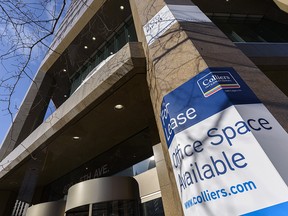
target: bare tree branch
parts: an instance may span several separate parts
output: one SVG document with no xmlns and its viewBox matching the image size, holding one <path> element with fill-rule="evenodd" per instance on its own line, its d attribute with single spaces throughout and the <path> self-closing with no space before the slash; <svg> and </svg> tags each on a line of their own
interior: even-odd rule
<svg viewBox="0 0 288 216">
<path fill-rule="evenodd" d="M 2 68 L 0 80 L 0 91 L 6 94 L 0 94 L 0 101 L 6 102 L 6 106 L 5 110 L 11 115 L 11 119 L 13 119 L 14 111 L 11 100 L 15 93 L 21 79 L 25 77 L 29 79 L 33 82 L 33 77 L 35 72 L 29 73 L 31 63 L 34 59 L 33 53 L 35 49 L 42 47 L 49 50 L 49 44 L 52 39 L 48 40 L 55 32 L 61 18 L 65 10 L 66 0 L 62 0 L 61 2 L 44 0 L 37 2 L 33 2 L 27 3 L 20 0 L 8 0 L 0 2 L 0 41 L 3 45 L 0 51 L 0 59 Z"/>
</svg>

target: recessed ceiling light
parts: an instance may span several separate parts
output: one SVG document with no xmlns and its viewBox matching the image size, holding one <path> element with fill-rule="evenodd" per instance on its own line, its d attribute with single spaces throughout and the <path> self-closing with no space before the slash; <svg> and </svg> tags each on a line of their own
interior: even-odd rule
<svg viewBox="0 0 288 216">
<path fill-rule="evenodd" d="M 88 45 L 87 47 L 85 44 L 84 49 L 88 49 Z"/>
<path fill-rule="evenodd" d="M 78 136 L 74 136 L 72 139 L 76 141 L 80 140 L 80 137 Z"/>
<path fill-rule="evenodd" d="M 91 39 L 95 41 L 96 39 L 96 37 L 91 37 L 93 38 Z"/>
<path fill-rule="evenodd" d="M 121 10 L 124 10 L 124 6 L 122 4 L 120 7 Z"/>
<path fill-rule="evenodd" d="M 117 111 L 123 110 L 124 109 L 124 105 L 120 104 L 118 104 L 114 106 L 114 109 Z"/>
<path fill-rule="evenodd" d="M 114 54 L 112 53 L 114 52 L 110 52 L 110 55 Z"/>
<path fill-rule="evenodd" d="M 63 71 L 64 72 L 68 71 L 64 68 Z"/>
<path fill-rule="evenodd" d="M 67 98 L 68 97 L 65 93 L 64 96 L 64 98 Z"/>
</svg>

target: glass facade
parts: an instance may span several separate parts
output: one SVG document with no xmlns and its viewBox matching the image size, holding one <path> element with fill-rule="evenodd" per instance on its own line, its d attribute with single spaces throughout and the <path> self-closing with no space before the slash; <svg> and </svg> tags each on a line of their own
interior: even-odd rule
<svg viewBox="0 0 288 216">
<path fill-rule="evenodd" d="M 139 206 L 137 201 L 133 200 L 117 200 L 113 201 L 97 203 L 92 204 L 92 216 L 135 216 L 140 215 Z M 66 213 L 66 216 L 88 216 L 89 214 L 89 205 L 85 205 L 85 206 L 78 207 L 74 209 L 70 210 Z"/>
<path fill-rule="evenodd" d="M 158 198 L 141 204 L 140 209 L 137 203 L 138 202 L 131 200 L 126 200 L 114 201 L 110 202 L 96 203 L 92 205 L 92 215 L 95 216 L 135 216 L 139 215 L 144 216 L 164 216 L 164 211 L 163 207 L 162 198 Z"/>
<path fill-rule="evenodd" d="M 119 201 L 115 201 L 100 203 L 96 203 L 92 205 L 92 215 L 95 216 L 113 216 L 111 215 L 120 216 L 135 216 L 139 215 L 139 207 L 137 202 L 132 200 L 117 200 Z"/>
<path fill-rule="evenodd" d="M 66 215 L 67 216 L 88 216 L 89 214 L 89 205 L 85 205 L 85 206 L 78 207 L 67 212 Z"/>
<path fill-rule="evenodd" d="M 137 134 L 122 142 L 105 152 L 97 156 L 93 159 L 84 164 L 67 174 L 58 179 L 46 186 L 44 190 L 44 194 L 42 202 L 53 201 L 61 199 L 67 194 L 69 188 L 76 183 L 96 178 L 116 175 L 119 176 L 134 176 L 146 171 L 151 168 L 155 167 L 155 161 L 151 158 L 153 154 L 150 137 L 148 129 L 144 129 Z"/>
<path fill-rule="evenodd" d="M 164 211 L 163 207 L 162 198 L 158 198 L 144 203 L 142 205 L 142 216 L 164 216 Z"/>
<path fill-rule="evenodd" d="M 226 34 L 228 38 L 234 42 L 260 42 L 279 43 L 283 43 L 288 42 L 288 26 L 274 21 L 265 19 L 261 17 L 240 17 L 242 16 L 236 17 L 226 17 L 210 17 L 213 22 Z"/>
<path fill-rule="evenodd" d="M 62 199 L 67 193 L 69 188 L 73 185 L 79 182 L 95 178 L 109 176 L 133 176 L 138 175 L 152 168 L 156 167 L 150 140 L 149 135 L 149 129 L 144 129 L 144 130 L 100 155 L 50 184 L 45 187 L 43 201 L 50 201 Z M 98 216 L 99 215 L 104 216 L 108 215 L 127 216 L 141 215 L 146 216 L 151 215 L 160 216 L 164 215 L 163 207 L 161 198 L 159 198 L 140 204 L 134 200 L 116 200 L 111 202 L 95 203 L 92 207 L 93 211 L 92 215 Z M 89 205 L 85 205 L 71 210 L 65 215 L 70 216 L 86 216 L 89 212 Z"/>
<path fill-rule="evenodd" d="M 92 204 L 92 216 L 148 216 L 165 216 L 163 207 L 162 198 L 158 198 L 144 203 L 143 202 L 140 206 L 137 201 L 133 200 L 118 200 L 107 202 L 96 203 Z M 85 206 L 78 207 L 68 211 L 65 216 L 88 216 L 89 214 L 89 205 L 85 205 Z"/>
<path fill-rule="evenodd" d="M 94 53 L 90 58 L 87 63 L 82 66 L 71 78 L 71 89 L 70 94 L 72 94 L 81 84 L 93 69 L 110 56 L 114 54 L 122 48 L 126 43 L 131 42 L 136 42 L 137 38 L 133 20 L 131 17 L 119 27 L 111 37 L 111 38 L 103 43 Z"/>
</svg>

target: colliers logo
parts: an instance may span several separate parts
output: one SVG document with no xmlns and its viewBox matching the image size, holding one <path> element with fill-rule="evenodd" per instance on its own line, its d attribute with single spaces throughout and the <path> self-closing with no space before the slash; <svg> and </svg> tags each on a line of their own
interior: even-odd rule
<svg viewBox="0 0 288 216">
<path fill-rule="evenodd" d="M 222 89 L 231 89 L 240 88 L 240 86 L 230 72 L 226 71 L 221 71 L 213 72 L 212 70 L 212 72 L 206 75 L 198 80 L 197 83 L 200 88 L 202 92 L 205 97 L 208 97 Z"/>
</svg>

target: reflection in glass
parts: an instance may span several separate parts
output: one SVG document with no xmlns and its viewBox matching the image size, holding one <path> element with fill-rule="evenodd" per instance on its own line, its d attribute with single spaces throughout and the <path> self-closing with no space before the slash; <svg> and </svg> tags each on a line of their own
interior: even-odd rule
<svg viewBox="0 0 288 216">
<path fill-rule="evenodd" d="M 164 216 L 164 211 L 162 202 L 162 198 L 158 198 L 144 203 L 142 203 L 142 215 L 145 216 Z"/>
<path fill-rule="evenodd" d="M 120 200 L 116 201 L 106 202 L 101 203 L 97 203 L 93 204 L 92 211 L 92 215 L 95 216 L 135 216 L 139 215 L 139 209 L 137 203 L 137 201 L 131 200 Z"/>
<path fill-rule="evenodd" d="M 68 211 L 66 214 L 66 216 L 89 216 L 89 205 L 85 205 L 85 206 L 78 207 Z"/>
<path fill-rule="evenodd" d="M 91 55 L 90 58 L 91 62 L 88 62 L 79 69 L 71 78 L 71 90 L 70 94 L 72 94 L 81 84 L 83 80 L 85 80 L 86 76 L 99 64 L 108 57 L 113 54 L 120 50 L 126 43 L 130 42 L 137 41 L 137 37 L 135 27 L 131 16 L 127 21 L 123 23 L 122 27 L 117 30 L 114 34 L 109 41 L 105 41 L 101 46 L 100 44 L 100 50 L 96 50 L 92 57 Z"/>
<path fill-rule="evenodd" d="M 137 201 L 135 200 L 115 200 L 117 201 L 113 201 L 98 203 L 94 203 L 92 206 L 92 216 L 138 216 L 139 214 L 139 206 Z M 78 207 L 73 209 L 66 212 L 66 216 L 89 216 L 89 205 L 85 205 L 85 206 Z"/>
</svg>

